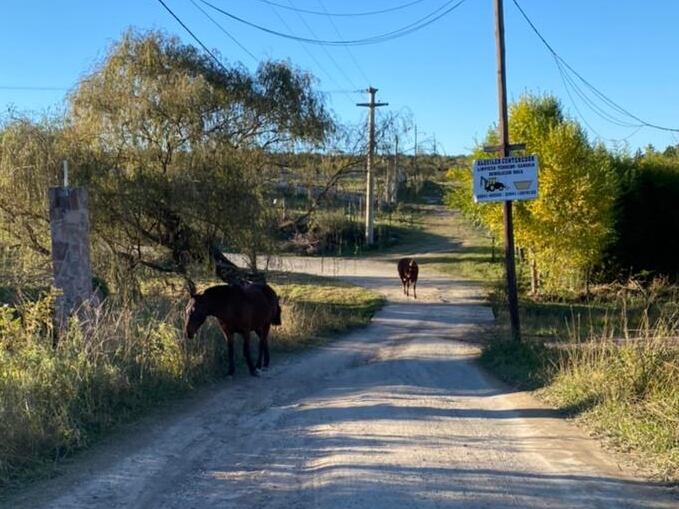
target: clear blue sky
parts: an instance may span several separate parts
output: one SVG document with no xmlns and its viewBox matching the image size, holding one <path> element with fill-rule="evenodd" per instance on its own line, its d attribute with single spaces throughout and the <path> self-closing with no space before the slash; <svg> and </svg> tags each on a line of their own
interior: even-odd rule
<svg viewBox="0 0 679 509">
<path fill-rule="evenodd" d="M 453 154 L 466 152 L 497 118 L 493 0 L 467 0 L 460 8 L 419 32 L 380 44 L 348 48 L 308 46 L 263 33 L 208 11 L 257 58 L 288 59 L 318 76 L 322 91 L 362 89 L 371 84 L 379 89 L 378 100 L 389 101 L 391 110 L 410 109 L 423 139 L 435 136 L 441 150 Z M 518 0 L 551 45 L 579 73 L 615 101 L 645 121 L 679 128 L 679 68 L 677 64 L 679 7 L 677 0 Z M 23 0 L 4 2 L 0 26 L 0 101 L 3 111 L 12 106 L 21 111 L 38 112 L 63 105 L 66 90 L 74 86 L 127 27 L 162 29 L 194 42 L 156 0 L 122 0 L 102 2 L 79 0 Z M 276 30 L 313 38 L 308 27 L 320 38 L 335 39 L 352 39 L 388 32 L 413 22 L 444 4 L 446 0 L 422 0 L 405 9 L 366 17 L 336 17 L 334 27 L 326 16 L 302 15 L 255 0 L 210 0 L 214 4 L 251 21 Z M 572 116 L 577 116 L 551 56 L 520 16 L 511 0 L 505 0 L 508 90 L 510 100 L 527 91 L 555 93 Z M 208 20 L 189 0 L 165 0 L 208 47 L 217 49 L 227 60 L 240 61 L 252 70 L 257 63 Z M 590 137 L 626 138 L 632 150 L 650 143 L 660 148 L 679 142 L 677 133 L 622 127 L 605 122 L 580 102 L 578 107 L 591 126 Z M 270 0 L 283 5 L 312 10 L 336 12 L 363 12 L 401 5 L 414 0 Z M 353 105 L 366 97 L 332 92 L 328 101 L 341 120 L 356 122 L 366 113 Z M 55 87 L 59 90 L 18 90 L 11 87 Z"/>
</svg>

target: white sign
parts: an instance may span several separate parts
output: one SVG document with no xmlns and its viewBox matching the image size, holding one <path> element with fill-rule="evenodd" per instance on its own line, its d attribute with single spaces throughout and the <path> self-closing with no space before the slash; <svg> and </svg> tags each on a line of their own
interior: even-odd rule
<svg viewBox="0 0 679 509">
<path fill-rule="evenodd" d="M 473 165 L 473 190 L 475 202 L 489 202 L 513 200 L 529 200 L 537 198 L 538 190 L 538 160 L 536 155 L 474 160 Z"/>
</svg>

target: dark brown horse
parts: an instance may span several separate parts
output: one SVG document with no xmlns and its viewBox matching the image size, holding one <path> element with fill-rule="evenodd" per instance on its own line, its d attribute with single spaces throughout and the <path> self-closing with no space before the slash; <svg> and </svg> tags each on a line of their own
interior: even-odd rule
<svg viewBox="0 0 679 509">
<path fill-rule="evenodd" d="M 208 316 L 215 316 L 227 341 L 229 361 L 228 374 L 232 376 L 235 370 L 234 359 L 234 334 L 239 333 L 243 338 L 243 353 L 251 375 L 257 376 L 257 369 L 267 368 L 270 360 L 268 337 L 270 325 L 281 325 L 281 310 L 278 298 L 274 290 L 264 282 L 241 285 L 221 285 L 210 287 L 193 295 L 187 305 L 184 330 L 185 336 L 191 340 Z M 259 351 L 256 367 L 251 356 L 249 340 L 251 330 L 259 336 Z"/>
<path fill-rule="evenodd" d="M 416 300 L 416 286 L 418 277 L 419 269 L 418 265 L 414 259 L 405 257 L 399 260 L 398 265 L 398 271 L 400 279 L 402 283 L 404 294 L 408 296 L 410 287 L 412 284 L 414 297 Z"/>
</svg>

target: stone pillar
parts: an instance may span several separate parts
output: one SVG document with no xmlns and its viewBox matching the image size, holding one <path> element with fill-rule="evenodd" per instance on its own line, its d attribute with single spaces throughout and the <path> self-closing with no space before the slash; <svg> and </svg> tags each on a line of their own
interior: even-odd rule
<svg viewBox="0 0 679 509">
<path fill-rule="evenodd" d="M 59 325 L 63 325 L 71 313 L 76 310 L 93 295 L 91 275 L 88 207 L 88 195 L 86 189 L 82 188 L 60 187 L 51 187 L 49 191 L 50 217 L 54 279 L 54 285 L 63 292 L 56 302 L 56 320 Z"/>
</svg>

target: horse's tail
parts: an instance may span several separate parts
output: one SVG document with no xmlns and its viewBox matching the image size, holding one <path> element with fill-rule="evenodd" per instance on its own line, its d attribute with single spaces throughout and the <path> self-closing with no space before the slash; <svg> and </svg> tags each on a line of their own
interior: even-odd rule
<svg viewBox="0 0 679 509">
<path fill-rule="evenodd" d="M 267 299 L 272 306 L 274 306 L 274 312 L 271 323 L 273 325 L 282 325 L 281 314 L 281 309 L 278 296 L 274 290 L 266 283 L 262 283 L 261 286 L 265 295 L 266 295 Z"/>
<path fill-rule="evenodd" d="M 278 326 L 282 324 L 281 315 L 281 308 L 278 302 L 276 302 L 276 310 L 274 314 L 274 316 L 271 323 Z"/>
</svg>

